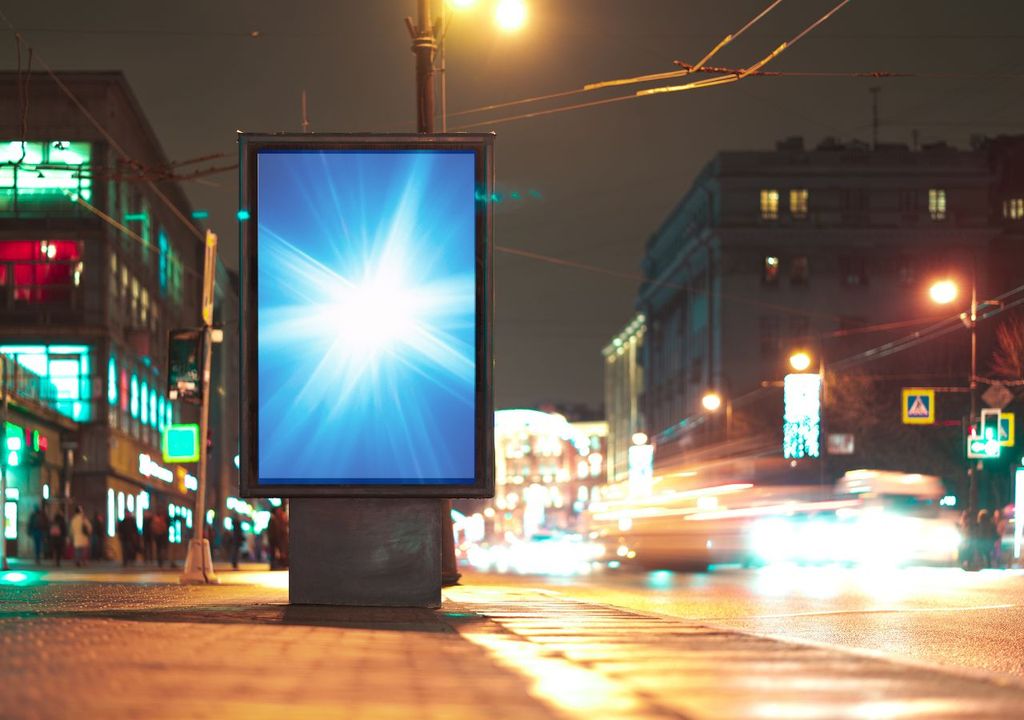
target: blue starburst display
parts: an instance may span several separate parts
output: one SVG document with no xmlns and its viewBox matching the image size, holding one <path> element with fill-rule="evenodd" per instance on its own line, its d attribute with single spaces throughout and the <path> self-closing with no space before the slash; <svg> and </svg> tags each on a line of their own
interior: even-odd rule
<svg viewBox="0 0 1024 720">
<path fill-rule="evenodd" d="M 475 475 L 476 319 L 475 176 L 474 153 L 459 151 L 296 150 L 259 152 L 258 159 L 258 460 L 260 484 L 473 484 Z"/>
</svg>

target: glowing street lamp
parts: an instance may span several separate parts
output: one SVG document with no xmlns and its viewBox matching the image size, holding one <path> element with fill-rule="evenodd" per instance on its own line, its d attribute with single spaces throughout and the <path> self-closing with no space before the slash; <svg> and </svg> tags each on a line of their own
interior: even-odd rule
<svg viewBox="0 0 1024 720">
<path fill-rule="evenodd" d="M 528 15 L 526 4 L 523 0 L 500 0 L 495 11 L 495 20 L 497 24 L 502 30 L 510 32 L 518 30 L 524 26 Z"/>
<path fill-rule="evenodd" d="M 796 351 L 789 358 L 789 363 L 792 369 L 797 372 L 804 372 L 811 366 L 811 356 L 806 351 Z"/>
<path fill-rule="evenodd" d="M 943 305 L 953 302 L 958 296 L 958 286 L 953 280 L 945 279 L 933 283 L 929 289 L 929 295 L 932 301 L 938 304 Z"/>
<path fill-rule="evenodd" d="M 441 132 L 447 132 L 447 90 L 446 39 L 451 21 L 454 13 L 468 10 L 477 4 L 477 0 L 445 0 L 449 10 L 443 20 L 438 42 L 441 104 Z M 528 14 L 525 0 L 499 0 L 495 9 L 495 21 L 499 28 L 506 32 L 513 32 L 522 28 L 525 24 Z"/>
<path fill-rule="evenodd" d="M 732 419 L 732 404 L 731 399 L 725 398 L 718 392 L 714 391 L 709 391 L 702 397 L 701 402 L 704 409 L 710 413 L 717 413 L 724 405 L 725 413 L 725 435 L 724 439 L 728 440 L 731 433 Z"/>
<path fill-rule="evenodd" d="M 720 409 L 722 403 L 722 399 L 721 395 L 715 392 L 709 392 L 702 397 L 702 406 L 710 412 L 715 412 Z"/>
</svg>

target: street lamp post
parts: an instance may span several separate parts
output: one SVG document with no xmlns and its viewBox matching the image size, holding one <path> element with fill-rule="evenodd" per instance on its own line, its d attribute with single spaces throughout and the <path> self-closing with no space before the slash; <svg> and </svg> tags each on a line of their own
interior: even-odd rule
<svg viewBox="0 0 1024 720">
<path fill-rule="evenodd" d="M 701 402 L 704 409 L 710 413 L 716 413 L 722 408 L 723 403 L 725 407 L 725 425 L 724 440 L 728 441 L 731 436 L 733 408 L 731 398 L 723 398 L 719 392 L 713 391 L 709 391 L 702 397 Z"/>
<path fill-rule="evenodd" d="M 962 313 L 960 317 L 969 330 L 970 338 L 969 409 L 968 426 L 976 422 L 977 408 L 977 337 L 976 333 L 978 304 L 977 297 L 977 268 L 975 263 L 972 269 L 971 286 L 971 301 L 968 313 Z M 942 305 L 954 302 L 959 294 L 956 282 L 951 279 L 944 279 L 934 282 L 929 289 L 929 295 L 933 302 Z M 978 499 L 978 484 L 977 471 L 979 463 L 969 463 L 967 471 L 969 484 L 968 491 L 968 511 L 973 512 L 977 509 Z"/>
</svg>

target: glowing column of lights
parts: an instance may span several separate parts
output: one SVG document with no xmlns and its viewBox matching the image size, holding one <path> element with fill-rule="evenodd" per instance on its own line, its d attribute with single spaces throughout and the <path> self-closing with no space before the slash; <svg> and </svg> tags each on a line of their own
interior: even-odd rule
<svg viewBox="0 0 1024 720">
<path fill-rule="evenodd" d="M 115 516 L 116 512 L 115 499 L 115 491 L 112 489 L 107 489 L 107 533 L 108 537 L 114 537 L 116 528 L 116 520 Z"/>
<path fill-rule="evenodd" d="M 784 381 L 784 426 L 783 449 L 784 457 L 789 459 L 814 458 L 820 457 L 820 438 L 821 410 L 820 397 L 821 379 L 818 374 L 804 373 L 787 374 Z"/>
</svg>

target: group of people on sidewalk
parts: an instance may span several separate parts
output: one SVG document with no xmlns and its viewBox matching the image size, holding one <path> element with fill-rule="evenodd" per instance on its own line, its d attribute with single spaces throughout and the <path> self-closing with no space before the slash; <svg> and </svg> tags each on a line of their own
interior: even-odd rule
<svg viewBox="0 0 1024 720">
<path fill-rule="evenodd" d="M 103 559 L 103 518 L 98 513 L 90 520 L 80 505 L 75 507 L 69 522 L 59 507 L 51 517 L 43 506 L 37 505 L 28 520 L 29 533 L 33 543 L 34 557 L 36 564 L 41 564 L 44 557 L 52 558 L 58 567 L 70 550 L 76 566 L 86 565 L 90 560 Z"/>
<path fill-rule="evenodd" d="M 1006 511 L 982 509 L 975 513 L 969 509 L 962 512 L 958 526 L 961 534 L 961 541 L 959 563 L 966 570 L 976 570 L 984 568 L 1004 568 L 1004 560 L 1002 556 L 1002 541 L 1007 529 L 1009 520 Z"/>
<path fill-rule="evenodd" d="M 143 512 L 141 531 L 136 517 L 131 511 L 127 511 L 124 518 L 117 525 L 117 535 L 121 546 L 122 566 L 126 567 L 138 561 L 140 554 L 143 563 L 156 563 L 161 569 L 168 560 L 168 551 L 170 540 L 171 521 L 169 516 L 163 513 L 147 511 Z M 175 567 L 173 557 L 170 561 L 170 567 Z"/>
<path fill-rule="evenodd" d="M 33 544 L 35 563 L 40 565 L 44 558 L 51 558 L 59 568 L 63 559 L 72 558 L 78 567 L 107 558 L 104 537 L 105 519 L 97 512 L 90 520 L 80 505 L 75 507 L 69 521 L 59 507 L 50 516 L 45 506 L 36 505 L 28 521 L 28 528 Z M 212 537 L 211 527 L 206 523 L 204 532 L 212 547 L 217 545 L 236 570 L 242 557 L 254 562 L 269 561 L 271 570 L 288 568 L 288 515 L 281 507 L 272 510 L 265 534 L 265 544 L 262 534 L 246 533 L 241 518 L 233 513 L 230 531 L 218 538 Z M 116 526 L 116 534 L 119 542 L 122 566 L 126 567 L 137 562 L 154 563 L 161 568 L 167 563 L 174 569 L 175 561 L 170 552 L 172 523 L 168 513 L 143 511 L 141 527 L 135 514 L 128 510 Z"/>
</svg>

